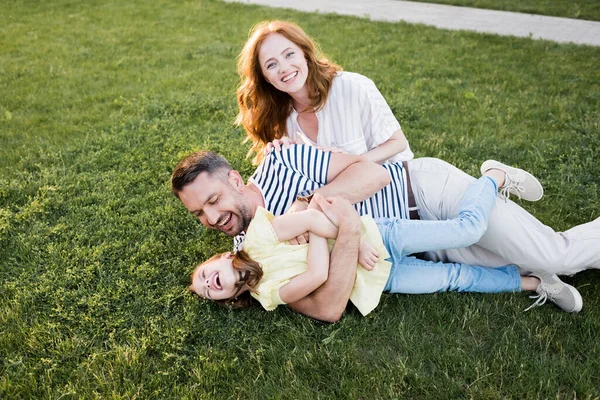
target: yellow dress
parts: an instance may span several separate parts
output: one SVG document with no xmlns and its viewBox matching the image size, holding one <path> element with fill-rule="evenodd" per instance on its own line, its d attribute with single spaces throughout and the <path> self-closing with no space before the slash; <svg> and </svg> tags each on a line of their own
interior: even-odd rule
<svg viewBox="0 0 600 400">
<path fill-rule="evenodd" d="M 258 207 L 254 217 L 246 232 L 243 248 L 250 256 L 254 260 L 260 263 L 263 270 L 263 277 L 252 296 L 259 301 L 264 308 L 269 311 L 273 310 L 280 304 L 284 304 L 279 295 L 279 289 L 286 284 L 294 277 L 307 271 L 308 244 L 300 245 L 291 245 L 287 242 L 279 242 L 270 221 L 275 217 L 262 207 Z M 377 226 L 371 217 L 364 216 L 360 218 L 362 223 L 361 238 L 368 241 L 379 253 L 379 261 L 371 272 L 358 265 L 356 278 L 350 299 L 362 315 L 366 315 L 376 307 L 389 277 L 391 265 L 386 259 L 390 257 L 384 245 Z M 331 251 L 334 241 L 330 239 L 329 244 Z"/>
</svg>

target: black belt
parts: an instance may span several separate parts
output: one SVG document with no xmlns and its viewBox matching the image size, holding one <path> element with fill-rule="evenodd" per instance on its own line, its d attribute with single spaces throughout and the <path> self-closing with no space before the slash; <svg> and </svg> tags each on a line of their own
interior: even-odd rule
<svg viewBox="0 0 600 400">
<path fill-rule="evenodd" d="M 411 220 L 419 220 L 420 218 L 417 207 L 411 184 L 410 176 L 408 168 L 408 163 L 404 160 L 403 165 L 406 172 L 406 180 L 408 199 L 409 212 L 409 216 Z"/>
</svg>

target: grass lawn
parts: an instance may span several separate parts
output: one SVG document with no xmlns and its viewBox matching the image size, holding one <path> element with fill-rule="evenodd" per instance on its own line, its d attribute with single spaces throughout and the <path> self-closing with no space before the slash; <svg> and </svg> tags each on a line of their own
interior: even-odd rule
<svg viewBox="0 0 600 400">
<path fill-rule="evenodd" d="M 111 398 L 115 399 L 194 398 L 597 398 L 600 394 L 600 272 L 588 271 L 566 279 L 580 289 L 585 301 L 583 313 L 573 316 L 547 306 L 523 313 L 531 301 L 523 294 L 484 295 L 451 293 L 421 296 L 385 295 L 379 307 L 366 319 L 351 308 L 341 322 L 332 325 L 320 324 L 282 308 L 269 313 L 256 308 L 236 313 L 199 300 L 186 292 L 192 266 L 210 254 L 230 249 L 231 241 L 202 227 L 169 192 L 168 179 L 177 160 L 192 151 L 208 147 L 224 154 L 246 178 L 252 171 L 240 129 L 234 126 L 236 84 L 235 59 L 252 25 L 263 19 L 282 18 L 296 21 L 319 42 L 329 56 L 348 70 L 362 73 L 375 80 L 402 125 L 417 156 L 440 157 L 475 175 L 481 162 L 490 156 L 528 169 L 541 178 L 547 193 L 544 201 L 524 207 L 560 231 L 600 216 L 600 72 L 600 48 L 441 30 L 423 26 L 371 22 L 357 18 L 309 14 L 213 1 L 4 1 L 0 6 L 0 398 Z"/>
<path fill-rule="evenodd" d="M 596 0 L 578 0 L 574 1 L 556 0 L 473 0 L 411 0 L 422 2 L 444 4 L 495 10 L 509 11 L 544 15 L 596 21 L 600 21 L 600 2 Z"/>
</svg>

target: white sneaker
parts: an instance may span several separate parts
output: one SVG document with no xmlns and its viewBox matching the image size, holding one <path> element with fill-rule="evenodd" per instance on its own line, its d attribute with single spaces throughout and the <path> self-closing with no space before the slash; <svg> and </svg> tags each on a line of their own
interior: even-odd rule
<svg viewBox="0 0 600 400">
<path fill-rule="evenodd" d="M 502 195 L 507 199 L 509 198 L 510 194 L 513 194 L 524 200 L 533 201 L 537 201 L 541 199 L 543 195 L 543 188 L 540 182 L 533 175 L 528 172 L 518 168 L 508 166 L 497 161 L 491 160 L 486 160 L 481 166 L 481 172 L 482 174 L 491 169 L 497 169 L 503 171 L 506 175 L 505 181 L 504 185 L 499 188 Z"/>
<path fill-rule="evenodd" d="M 561 281 L 556 274 L 542 273 L 532 273 L 528 276 L 532 276 L 538 278 L 541 282 L 536 290 L 537 296 L 530 296 L 530 298 L 537 298 L 537 300 L 529 307 L 524 311 L 530 310 L 532 308 L 543 305 L 548 299 L 554 303 L 560 308 L 568 312 L 577 312 L 581 311 L 583 304 L 582 297 L 576 288 Z"/>
</svg>

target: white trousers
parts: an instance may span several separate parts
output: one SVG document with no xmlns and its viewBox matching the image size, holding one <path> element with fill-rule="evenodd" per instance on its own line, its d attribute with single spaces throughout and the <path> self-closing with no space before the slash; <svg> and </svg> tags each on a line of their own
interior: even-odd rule
<svg viewBox="0 0 600 400">
<path fill-rule="evenodd" d="M 453 262 L 494 267 L 510 264 L 516 264 L 524 271 L 535 271 L 571 275 L 589 268 L 600 268 L 600 218 L 564 232 L 557 232 L 542 223 L 516 203 L 498 198 L 490 214 L 487 231 L 478 243 L 466 248 L 424 253 L 425 258 L 432 261 Z M 420 158 L 408 161 L 408 170 L 411 180 L 411 184 L 421 219 L 428 220 L 442 220 L 456 217 L 459 203 L 467 186 L 476 179 L 442 160 L 431 158 Z"/>
</svg>

